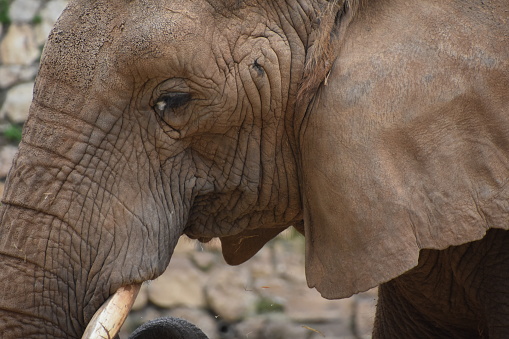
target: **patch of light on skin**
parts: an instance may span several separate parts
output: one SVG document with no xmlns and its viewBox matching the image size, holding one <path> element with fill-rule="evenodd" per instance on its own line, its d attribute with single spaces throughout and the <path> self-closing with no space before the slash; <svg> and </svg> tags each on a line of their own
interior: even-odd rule
<svg viewBox="0 0 509 339">
<path fill-rule="evenodd" d="M 165 111 L 164 110 L 166 106 L 166 102 L 164 101 L 160 101 L 156 103 L 157 109 L 161 111 Z"/>
</svg>

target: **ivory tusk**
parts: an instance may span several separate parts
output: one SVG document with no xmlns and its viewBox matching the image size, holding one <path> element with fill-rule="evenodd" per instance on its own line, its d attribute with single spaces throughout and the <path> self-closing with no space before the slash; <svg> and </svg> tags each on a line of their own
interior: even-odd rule
<svg viewBox="0 0 509 339">
<path fill-rule="evenodd" d="M 129 313 L 142 284 L 134 284 L 119 288 L 97 311 L 89 323 L 81 339 L 112 339 L 116 336 Z"/>
</svg>

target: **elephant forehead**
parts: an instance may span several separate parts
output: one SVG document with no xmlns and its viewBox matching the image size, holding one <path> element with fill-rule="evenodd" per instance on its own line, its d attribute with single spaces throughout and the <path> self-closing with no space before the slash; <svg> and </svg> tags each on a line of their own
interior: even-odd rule
<svg viewBox="0 0 509 339">
<path fill-rule="evenodd" d="M 42 61 L 42 70 L 46 79 L 66 83 L 72 87 L 82 90 L 89 88 L 93 80 L 98 78 L 102 81 L 120 83 L 119 78 L 124 71 L 130 72 L 129 65 L 141 60 L 146 63 L 146 59 L 164 59 L 168 63 L 183 63 L 184 58 L 205 56 L 205 40 L 213 26 L 210 6 L 204 1 L 147 1 L 143 0 L 128 2 L 105 1 L 83 2 L 77 0 L 70 2 L 51 34 Z M 156 63 L 152 68 L 158 68 Z"/>
<path fill-rule="evenodd" d="M 183 5 L 184 1 L 162 3 L 157 2 L 152 5 L 147 6 L 140 2 L 128 7 L 124 23 L 122 23 L 120 45 L 124 47 L 123 51 L 129 51 L 136 55 L 140 53 L 157 55 L 157 51 L 165 48 L 169 44 L 174 47 L 196 43 L 196 40 L 207 33 L 207 27 L 213 26 L 212 23 L 213 19 L 208 14 L 207 8 L 202 5 L 199 0 L 193 3 L 186 1 L 187 5 Z"/>
<path fill-rule="evenodd" d="M 92 4 L 72 1 L 65 10 L 49 36 L 41 61 L 40 75 L 44 74 L 44 81 L 64 83 L 70 86 L 81 90 L 88 87 L 94 76 L 99 59 L 98 57 L 103 46 L 110 42 L 112 38 L 110 25 L 116 21 L 116 16 L 111 4 L 99 1 Z"/>
</svg>

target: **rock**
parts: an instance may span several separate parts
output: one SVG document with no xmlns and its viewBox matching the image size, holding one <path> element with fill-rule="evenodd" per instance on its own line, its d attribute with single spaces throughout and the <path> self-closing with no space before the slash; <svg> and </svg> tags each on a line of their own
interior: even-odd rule
<svg viewBox="0 0 509 339">
<path fill-rule="evenodd" d="M 310 289 L 304 284 L 287 285 L 280 293 L 276 290 L 272 291 L 286 301 L 285 306 L 286 314 L 293 320 L 298 322 L 313 321 L 325 321 L 329 320 L 340 321 L 339 319 L 351 319 L 353 299 L 329 300 L 325 299 L 314 289 Z M 344 325 L 349 327 L 349 320 Z"/>
<path fill-rule="evenodd" d="M 259 278 L 268 277 L 274 275 L 273 252 L 272 247 L 267 245 L 261 249 L 257 254 L 247 261 L 244 265 L 249 268 L 254 279 Z"/>
<path fill-rule="evenodd" d="M 352 332 L 351 328 L 345 328 L 342 324 L 335 321 L 330 322 L 308 323 L 300 325 L 304 328 L 307 329 L 310 335 L 309 339 L 321 339 L 325 338 L 330 339 L 359 339 Z"/>
<path fill-rule="evenodd" d="M 46 3 L 46 4 L 40 12 L 40 16 L 42 20 L 40 24 L 36 25 L 34 28 L 36 36 L 36 40 L 38 45 L 42 45 L 45 43 L 48 36 L 55 23 L 67 4 L 67 1 L 61 0 L 54 0 Z"/>
<path fill-rule="evenodd" d="M 241 322 L 233 326 L 233 336 L 236 338 L 243 338 L 256 339 L 260 338 L 262 330 L 265 326 L 267 320 L 267 316 L 253 316 L 255 317 L 250 317 Z"/>
<path fill-rule="evenodd" d="M 194 265 L 198 267 L 199 269 L 203 271 L 207 271 L 211 269 L 217 262 L 217 256 L 214 254 L 209 252 L 201 251 L 194 251 L 196 252 L 192 252 L 190 257 Z"/>
<path fill-rule="evenodd" d="M 200 244 L 201 247 L 205 250 L 213 252 L 221 252 L 222 250 L 221 243 L 219 239 L 217 238 L 215 238 L 206 243 Z"/>
<path fill-rule="evenodd" d="M 5 185 L 4 182 L 0 182 L 0 198 L 3 196 L 4 188 Z"/>
<path fill-rule="evenodd" d="M 235 334 L 235 338 L 262 339 L 270 338 L 277 339 L 284 339 L 288 338 L 295 339 L 305 339 L 309 338 L 310 334 L 309 330 L 297 324 L 293 323 L 286 317 L 282 314 L 270 314 L 272 315 L 267 315 L 251 317 L 235 325 L 234 330 Z"/>
<path fill-rule="evenodd" d="M 41 1 L 37 0 L 14 0 L 11 4 L 9 8 L 9 16 L 12 22 L 17 23 L 32 23 L 40 7 Z"/>
<path fill-rule="evenodd" d="M 209 306 L 215 314 L 225 321 L 230 322 L 237 321 L 254 314 L 258 298 L 255 292 L 249 290 L 250 278 L 249 271 L 243 267 L 222 267 L 213 270 L 210 274 L 208 282 L 206 286 L 206 295 Z"/>
<path fill-rule="evenodd" d="M 157 279 L 149 283 L 148 288 L 148 296 L 150 301 L 156 305 L 164 308 L 168 308 L 180 306 L 195 307 L 205 307 L 204 285 L 206 277 L 203 273 L 193 266 L 187 258 L 180 256 L 175 256 L 172 260 L 167 270 Z"/>
<path fill-rule="evenodd" d="M 50 23 L 54 24 L 57 20 L 67 5 L 68 1 L 64 0 L 52 0 L 47 2 L 43 9 L 41 10 L 40 15 L 42 19 L 47 21 Z"/>
<path fill-rule="evenodd" d="M 37 65 L 24 66 L 18 65 L 10 65 L 6 66 L 4 65 L 0 65 L 0 89 L 4 89 L 9 87 L 17 83 L 22 82 L 33 81 L 37 73 L 38 67 Z"/>
<path fill-rule="evenodd" d="M 188 321 L 195 325 L 199 328 L 206 334 L 209 339 L 219 339 L 218 327 L 214 318 L 210 315 L 204 311 L 199 309 L 183 308 L 176 308 L 168 312 L 167 316 L 177 317 Z"/>
<path fill-rule="evenodd" d="M 17 152 L 18 148 L 15 146 L 8 145 L 1 148 L 0 149 L 0 178 L 5 178 L 7 175 L 12 164 L 12 162 Z"/>
<path fill-rule="evenodd" d="M 352 310 L 354 301 L 352 298 L 337 300 L 329 300 L 325 299 L 314 289 L 310 289 L 305 282 L 295 282 L 276 277 L 272 277 L 268 279 L 260 279 L 256 280 L 254 289 L 265 299 L 274 300 L 274 302 L 283 305 L 285 312 L 289 318 L 297 322 L 338 321 L 338 319 L 350 319 L 352 316 Z M 345 322 L 344 326 L 350 326 Z"/>
<path fill-rule="evenodd" d="M 372 296 L 369 292 L 365 292 L 367 293 L 354 296 L 355 300 L 355 322 L 354 324 L 356 332 L 359 338 L 371 338 L 372 332 L 376 309 L 377 298 Z"/>
<path fill-rule="evenodd" d="M 309 336 L 309 329 L 305 328 L 298 324 L 292 322 L 287 318 L 282 315 L 269 317 L 266 325 L 262 330 L 260 339 L 265 338 L 282 338 L 303 339 L 307 339 Z"/>
<path fill-rule="evenodd" d="M 174 255 L 176 254 L 191 253 L 195 251 L 196 249 L 197 241 L 189 238 L 185 236 L 181 236 L 179 239 L 177 244 L 174 250 Z"/>
<path fill-rule="evenodd" d="M 279 277 L 275 276 L 264 278 L 259 278 L 254 280 L 251 287 L 249 289 L 260 296 L 264 302 L 271 301 L 275 304 L 275 307 L 281 306 L 285 308 L 288 301 L 287 295 L 284 291 L 290 288 L 291 283 Z M 267 312 L 272 311 L 269 309 L 264 310 Z M 259 309 L 259 313 L 263 313 L 263 311 Z"/>
<path fill-rule="evenodd" d="M 305 268 L 304 244 L 299 235 L 298 238 L 291 240 L 281 240 L 274 243 L 274 247 L 275 269 L 277 273 L 288 279 L 301 284 L 306 283 Z"/>
<path fill-rule="evenodd" d="M 376 300 L 378 297 L 378 287 L 376 287 L 364 292 L 357 294 L 357 297 L 367 298 L 371 298 Z"/>
<path fill-rule="evenodd" d="M 27 118 L 32 99 L 33 93 L 33 89 L 34 83 L 30 82 L 14 86 L 7 93 L 6 99 L 0 110 L 0 120 L 5 119 L 6 116 L 14 123 L 23 123 Z"/>
<path fill-rule="evenodd" d="M 8 29 L 6 35 L 0 43 L 0 62 L 5 65 L 30 65 L 38 59 L 40 53 L 35 39 L 35 35 L 30 25 L 26 24 L 11 24 Z"/>
</svg>

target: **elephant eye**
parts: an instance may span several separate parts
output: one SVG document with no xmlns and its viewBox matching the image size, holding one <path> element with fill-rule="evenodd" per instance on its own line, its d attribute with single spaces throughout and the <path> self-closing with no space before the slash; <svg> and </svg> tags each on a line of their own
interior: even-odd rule
<svg viewBox="0 0 509 339">
<path fill-rule="evenodd" d="M 174 109 L 183 106 L 188 103 L 191 99 L 191 95 L 188 93 L 169 93 L 161 96 L 157 101 L 154 106 L 157 113 L 162 116 L 167 109 Z"/>
</svg>

